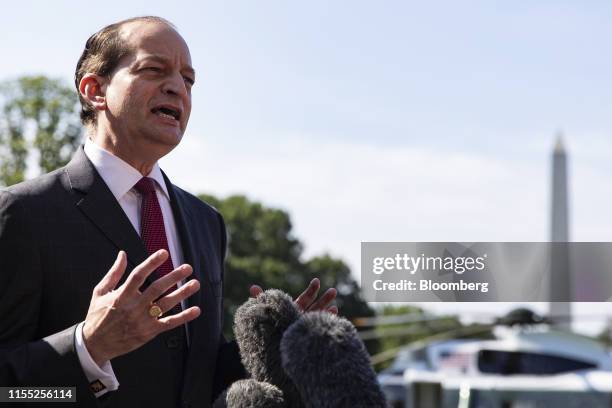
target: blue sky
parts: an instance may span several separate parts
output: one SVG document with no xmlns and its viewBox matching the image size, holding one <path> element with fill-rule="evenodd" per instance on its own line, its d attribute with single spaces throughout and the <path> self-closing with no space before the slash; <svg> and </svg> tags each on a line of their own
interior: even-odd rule
<svg viewBox="0 0 612 408">
<path fill-rule="evenodd" d="M 0 15 L 1 52 L 0 80 L 37 72 L 71 81 L 76 61 L 88 36 L 104 25 L 136 15 L 157 14 L 174 22 L 189 44 L 198 75 L 191 120 L 183 143 L 161 163 L 176 183 L 192 191 L 223 195 L 241 193 L 291 212 L 297 235 L 306 243 L 306 256 L 328 251 L 345 259 L 358 274 L 360 241 L 539 241 L 548 239 L 549 159 L 556 131 L 563 130 L 570 155 L 572 239 L 586 241 L 612 241 L 611 205 L 612 59 L 610 51 L 612 5 L 606 2 L 546 1 L 531 2 L 473 1 L 320 1 L 148 2 L 107 1 L 100 3 L 24 1 L 4 5 Z"/>
</svg>

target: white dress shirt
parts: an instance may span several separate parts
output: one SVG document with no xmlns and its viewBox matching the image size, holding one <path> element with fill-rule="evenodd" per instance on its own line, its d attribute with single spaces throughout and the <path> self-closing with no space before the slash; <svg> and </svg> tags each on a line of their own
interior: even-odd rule
<svg viewBox="0 0 612 408">
<path fill-rule="evenodd" d="M 129 219 L 136 232 L 140 235 L 141 229 L 141 221 L 140 217 L 142 196 L 132 187 L 143 177 L 141 173 L 124 161 L 98 146 L 91 140 L 87 138 L 84 148 L 84 152 L 112 193 Z M 184 260 L 170 203 L 170 199 L 166 185 L 160 169 L 156 162 L 151 172 L 146 176 L 155 180 L 156 193 L 161 208 L 169 250 L 174 268 L 182 264 Z M 84 372 L 90 383 L 98 381 L 106 387 L 94 395 L 98 397 L 109 391 L 118 389 L 119 383 L 113 371 L 110 361 L 106 361 L 100 367 L 95 363 L 89 353 L 84 343 L 83 336 L 83 322 L 77 326 L 75 343 L 78 357 Z"/>
</svg>

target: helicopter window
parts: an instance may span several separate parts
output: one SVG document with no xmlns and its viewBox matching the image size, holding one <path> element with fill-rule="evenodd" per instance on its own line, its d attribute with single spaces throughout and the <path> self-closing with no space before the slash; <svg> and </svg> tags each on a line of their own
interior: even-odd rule
<svg viewBox="0 0 612 408">
<path fill-rule="evenodd" d="M 480 350 L 478 357 L 478 369 L 484 373 L 509 375 L 516 374 L 525 374 L 544 375 L 561 373 L 593 368 L 598 367 L 594 363 L 557 356 L 537 353 L 519 352 L 512 352 L 493 350 Z"/>
</svg>

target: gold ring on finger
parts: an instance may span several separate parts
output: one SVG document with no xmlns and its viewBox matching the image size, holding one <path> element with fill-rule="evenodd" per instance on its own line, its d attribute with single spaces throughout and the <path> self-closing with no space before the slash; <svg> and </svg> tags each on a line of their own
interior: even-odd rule
<svg viewBox="0 0 612 408">
<path fill-rule="evenodd" d="M 151 317 L 158 318 L 163 314 L 162 310 L 158 305 L 154 304 L 149 308 L 148 312 Z"/>
</svg>

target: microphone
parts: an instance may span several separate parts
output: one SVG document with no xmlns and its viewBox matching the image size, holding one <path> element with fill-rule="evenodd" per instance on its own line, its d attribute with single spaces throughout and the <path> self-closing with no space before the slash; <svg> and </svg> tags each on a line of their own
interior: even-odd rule
<svg viewBox="0 0 612 408">
<path fill-rule="evenodd" d="M 282 366 L 297 387 L 306 407 L 324 408 L 329 407 L 386 407 L 386 401 L 377 381 L 376 375 L 370 364 L 369 356 L 353 325 L 347 320 L 327 312 L 310 312 L 305 314 L 284 333 L 280 347 L 282 358 Z"/>
<path fill-rule="evenodd" d="M 253 379 L 262 382 L 267 382 L 279 388 L 287 404 L 292 407 L 302 407 L 303 403 L 295 386 L 283 369 L 281 361 L 280 345 L 283 334 L 290 325 L 297 321 L 301 314 L 290 296 L 279 290 L 271 289 L 259 294 L 256 298 L 252 298 L 239 307 L 235 315 L 234 326 L 234 333 L 240 352 L 242 363 Z"/>
<path fill-rule="evenodd" d="M 286 408 L 285 402 L 283 398 L 283 394 L 281 390 L 273 385 L 268 383 L 257 381 L 253 379 L 247 379 L 234 382 L 229 389 L 223 392 L 217 399 L 213 405 L 213 408 L 249 408 L 253 407 L 262 408 Z"/>
</svg>

